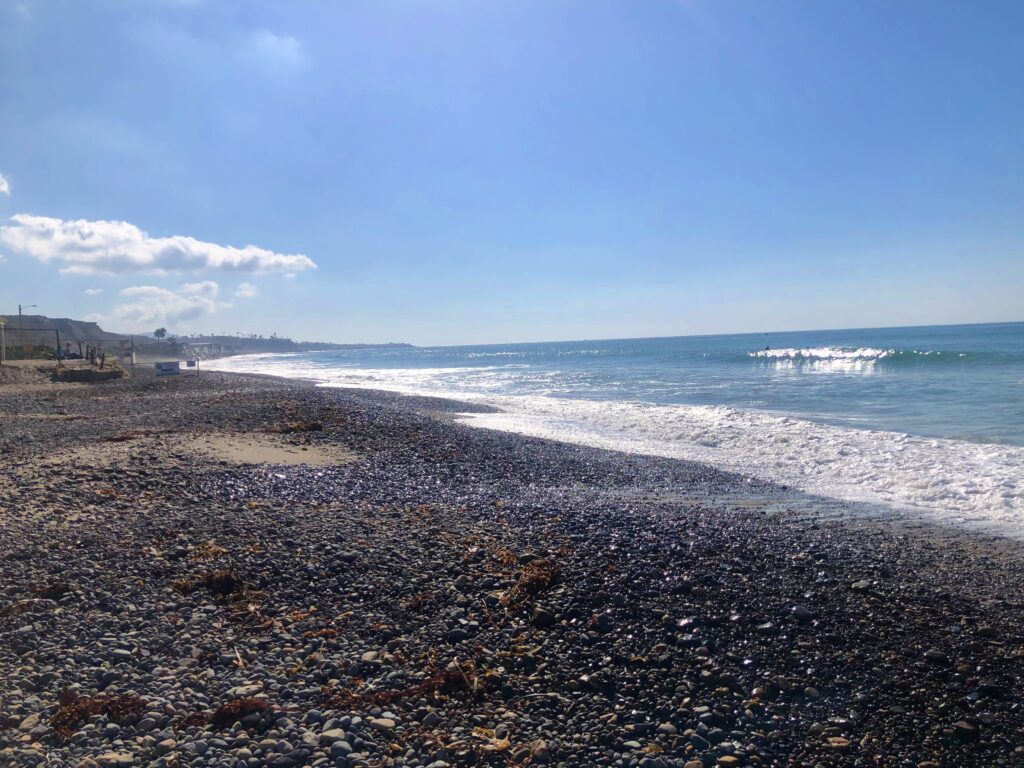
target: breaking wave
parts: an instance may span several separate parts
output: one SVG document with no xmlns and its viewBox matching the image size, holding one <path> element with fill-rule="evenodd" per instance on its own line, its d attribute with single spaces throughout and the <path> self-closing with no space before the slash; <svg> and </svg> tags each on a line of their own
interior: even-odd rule
<svg viewBox="0 0 1024 768">
<path fill-rule="evenodd" d="M 756 361 L 773 365 L 778 368 L 796 368 L 800 367 L 842 371 L 870 370 L 878 366 L 914 366 L 977 362 L 985 354 L 943 350 L 928 350 L 924 351 L 865 347 L 813 347 L 809 348 L 794 348 L 766 349 L 749 352 L 747 357 Z"/>
</svg>

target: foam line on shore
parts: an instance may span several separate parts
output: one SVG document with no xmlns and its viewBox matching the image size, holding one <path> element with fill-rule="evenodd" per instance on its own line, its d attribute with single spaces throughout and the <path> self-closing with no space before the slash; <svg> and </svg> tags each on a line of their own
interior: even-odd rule
<svg viewBox="0 0 1024 768">
<path fill-rule="evenodd" d="M 237 372 L 257 372 L 315 380 L 327 386 L 388 390 L 405 394 L 444 397 L 498 408 L 501 413 L 464 415 L 468 425 L 614 450 L 695 461 L 835 499 L 885 505 L 922 513 L 937 521 L 964 524 L 1024 539 L 1024 447 L 914 436 L 898 432 L 863 430 L 820 423 L 783 414 L 721 406 L 663 405 L 624 401 L 602 401 L 541 395 L 501 395 L 499 382 L 483 391 L 469 392 L 451 386 L 451 369 L 321 369 L 277 360 L 269 367 L 266 355 L 219 360 L 216 367 Z M 480 376 L 500 376 L 500 371 L 475 373 Z"/>
<path fill-rule="evenodd" d="M 690 460 L 797 488 L 805 492 L 843 500 L 880 504 L 927 513 L 932 519 L 984 527 L 1024 538 L 1024 492 L 1020 480 L 1020 467 L 1024 465 L 1024 448 L 910 436 L 902 433 L 844 428 L 775 414 L 716 406 L 676 406 L 534 397 L 484 398 L 486 404 L 499 406 L 503 413 L 469 414 L 463 418 L 471 425 L 622 451 Z"/>
</svg>

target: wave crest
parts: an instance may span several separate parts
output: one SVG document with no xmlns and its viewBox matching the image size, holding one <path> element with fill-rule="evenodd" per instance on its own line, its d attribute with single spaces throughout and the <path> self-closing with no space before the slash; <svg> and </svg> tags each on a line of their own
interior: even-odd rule
<svg viewBox="0 0 1024 768">
<path fill-rule="evenodd" d="M 886 350 L 867 347 L 855 348 L 831 347 L 820 347 L 818 348 L 795 348 L 767 349 L 749 353 L 750 357 L 770 359 L 809 360 L 873 360 L 882 359 L 894 354 L 897 350 Z"/>
<path fill-rule="evenodd" d="M 790 368 L 805 367 L 820 370 L 847 371 L 862 371 L 871 370 L 877 365 L 916 365 L 937 363 L 966 362 L 975 359 L 978 355 L 955 351 L 941 350 L 918 350 L 884 349 L 869 347 L 818 347 L 814 348 L 790 348 L 768 349 L 749 352 L 747 358 L 773 364 L 779 368 Z"/>
</svg>

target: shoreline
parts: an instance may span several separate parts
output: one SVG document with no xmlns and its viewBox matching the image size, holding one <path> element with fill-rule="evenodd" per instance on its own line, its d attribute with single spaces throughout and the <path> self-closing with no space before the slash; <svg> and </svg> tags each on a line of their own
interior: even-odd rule
<svg viewBox="0 0 1024 768">
<path fill-rule="evenodd" d="M 1024 541 L 1023 510 L 1018 468 L 1024 460 L 1024 446 L 947 438 L 880 429 L 860 429 L 787 412 L 719 406 L 521 396 L 447 392 L 422 394 L 406 386 L 378 390 L 373 383 L 334 382 L 327 378 L 248 371 L 244 366 L 238 373 L 278 376 L 285 380 L 306 381 L 327 388 L 391 393 L 411 397 L 441 397 L 467 404 L 467 425 L 628 454 L 690 461 L 791 488 L 810 497 L 862 509 L 867 515 L 886 514 Z M 920 468 L 928 466 L 948 466 L 940 478 Z M 653 430 L 636 429 L 636 423 L 662 424 Z M 815 446 L 809 453 L 803 449 L 806 444 Z"/>
<path fill-rule="evenodd" d="M 824 765 L 1014 765 L 1024 758 L 1022 544 L 1006 538 L 923 522 L 858 516 L 849 508 L 691 462 L 610 451 L 466 426 L 453 419 L 461 404 L 381 391 L 318 387 L 277 376 L 204 372 L 159 380 L 143 370 L 132 380 L 0 395 L 0 446 L 9 469 L 0 484 L 13 512 L 0 516 L 0 712 L 0 760 L 15 765 L 232 765 L 619 765 L 623 766 Z M 338 463 L 257 465 L 193 450 L 193 441 L 226 436 L 284 443 L 289 453 L 339 451 Z M 100 711 L 77 719 L 68 691 Z"/>
</svg>

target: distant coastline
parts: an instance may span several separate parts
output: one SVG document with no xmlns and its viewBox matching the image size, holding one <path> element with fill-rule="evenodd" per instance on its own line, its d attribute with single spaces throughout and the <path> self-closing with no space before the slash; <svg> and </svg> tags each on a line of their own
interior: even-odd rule
<svg viewBox="0 0 1024 768">
<path fill-rule="evenodd" d="M 337 350 L 357 350 L 383 348 L 412 349 L 413 345 L 402 342 L 370 343 L 339 343 L 320 341 L 298 341 L 275 335 L 267 337 L 255 334 L 219 335 L 206 334 L 190 336 L 167 334 L 162 338 L 155 338 L 153 334 L 118 333 L 105 330 L 95 321 L 77 320 L 69 318 L 52 318 L 41 315 L 0 315 L 0 321 L 5 321 L 5 343 L 10 349 L 8 355 L 18 354 L 51 359 L 58 343 L 64 348 L 76 353 L 81 345 L 90 345 L 109 352 L 120 352 L 124 342 L 132 344 L 136 354 L 152 358 L 185 357 L 207 359 L 248 354 L 291 353 Z"/>
<path fill-rule="evenodd" d="M 172 340 L 162 341 L 146 338 L 144 345 L 148 354 L 154 354 L 160 351 L 194 358 L 205 359 L 255 354 L 280 354 L 348 350 L 395 349 L 412 349 L 413 345 L 406 343 L 340 343 L 309 341 L 294 341 L 290 339 L 277 337 L 267 338 L 252 338 L 225 336 L 196 336 L 192 337 L 178 337 Z"/>
</svg>

